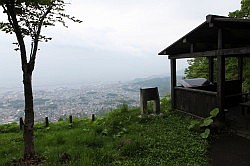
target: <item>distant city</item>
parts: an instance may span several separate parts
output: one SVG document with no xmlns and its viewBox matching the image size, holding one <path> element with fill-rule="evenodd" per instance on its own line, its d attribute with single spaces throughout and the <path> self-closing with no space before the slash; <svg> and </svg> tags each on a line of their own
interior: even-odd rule
<svg viewBox="0 0 250 166">
<path fill-rule="evenodd" d="M 136 79 L 132 81 L 124 83 L 101 84 L 87 85 L 76 88 L 69 87 L 45 88 L 36 89 L 33 93 L 34 101 L 35 121 L 38 122 L 44 121 L 44 117 L 48 117 L 50 121 L 55 122 L 60 118 L 64 119 L 69 117 L 71 115 L 76 117 L 89 116 L 94 113 L 100 116 L 111 110 L 116 108 L 123 104 L 127 104 L 131 107 L 139 107 L 139 94 L 140 88 L 151 87 L 158 87 L 161 98 L 166 95 L 170 92 L 170 77 L 158 77 L 156 78 L 150 78 Z M 5 123 L 18 122 L 20 117 L 24 117 L 24 95 L 22 90 L 7 90 L 5 91 L 0 91 L 0 123 Z"/>
</svg>

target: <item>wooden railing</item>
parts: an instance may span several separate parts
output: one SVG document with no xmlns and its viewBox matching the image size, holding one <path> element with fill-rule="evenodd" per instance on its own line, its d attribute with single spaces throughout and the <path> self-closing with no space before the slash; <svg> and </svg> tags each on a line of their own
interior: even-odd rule
<svg viewBox="0 0 250 166">
<path fill-rule="evenodd" d="M 217 93 L 215 92 L 208 91 L 196 89 L 187 88 L 179 87 L 175 87 L 175 95 L 174 93 L 175 99 L 175 109 L 176 109 L 192 114 L 202 117 L 206 117 L 209 116 L 210 111 L 215 108 L 217 107 Z"/>
</svg>

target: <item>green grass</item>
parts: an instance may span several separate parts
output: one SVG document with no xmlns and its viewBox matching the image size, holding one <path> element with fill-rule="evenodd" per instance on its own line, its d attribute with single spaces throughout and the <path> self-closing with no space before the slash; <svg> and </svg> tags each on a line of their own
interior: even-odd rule
<svg viewBox="0 0 250 166">
<path fill-rule="evenodd" d="M 73 124 L 69 125 L 68 120 L 52 123 L 46 129 L 42 123 L 35 124 L 35 145 L 37 155 L 44 158 L 44 165 L 60 165 L 60 158 L 65 153 L 71 157 L 68 165 L 85 165 L 92 166 L 101 165 L 107 165 L 114 166 L 119 165 L 123 166 L 127 165 L 158 165 L 191 165 L 207 165 L 206 150 L 208 145 L 207 141 L 200 138 L 199 134 L 190 132 L 187 127 L 190 123 L 191 119 L 171 112 L 166 112 L 160 116 L 145 116 L 141 117 L 139 109 L 118 109 L 109 113 L 103 117 L 99 117 L 94 123 L 89 118 L 73 119 Z M 22 142 L 22 133 L 19 131 L 17 123 L 8 125 L 0 125 L 0 165 L 9 165 L 13 159 L 18 159 L 22 154 L 23 143 Z"/>
</svg>

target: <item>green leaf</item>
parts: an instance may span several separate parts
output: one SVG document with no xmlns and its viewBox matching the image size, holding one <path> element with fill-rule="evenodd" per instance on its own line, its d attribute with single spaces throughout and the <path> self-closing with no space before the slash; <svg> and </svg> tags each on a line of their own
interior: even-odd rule
<svg viewBox="0 0 250 166">
<path fill-rule="evenodd" d="M 204 119 L 203 123 L 199 126 L 203 127 L 206 127 L 212 124 L 213 123 L 213 119 L 210 118 L 205 118 L 207 119 Z"/>
<path fill-rule="evenodd" d="M 28 36 L 32 38 L 33 40 L 36 35 L 39 39 L 38 42 L 47 42 L 52 39 L 44 36 L 40 33 L 42 31 L 36 31 L 39 29 L 43 27 L 55 26 L 57 22 L 61 24 L 67 28 L 66 21 L 64 20 L 68 19 L 74 22 L 80 23 L 81 21 L 74 17 L 66 14 L 64 14 L 64 9 L 66 4 L 69 4 L 64 2 L 64 0 L 21 0 L 15 1 L 13 0 L 14 4 L 11 8 L 12 9 L 7 8 L 4 10 L 9 10 L 13 11 L 15 9 L 16 14 L 16 18 L 14 18 L 18 21 L 18 25 L 20 28 L 21 32 L 20 36 L 24 37 Z M 0 22 L 0 31 L 2 31 L 8 33 L 15 33 L 14 28 L 9 22 Z M 6 0 L 0 0 L 0 5 L 6 6 Z M 7 15 L 8 11 L 4 11 L 5 15 Z"/>
<path fill-rule="evenodd" d="M 102 132 L 103 135 L 108 135 L 108 130 L 105 128 Z"/>
<path fill-rule="evenodd" d="M 213 109 L 210 113 L 210 114 L 212 117 L 216 117 L 218 115 L 219 111 L 219 110 L 220 109 L 217 108 Z"/>
<path fill-rule="evenodd" d="M 207 139 L 208 138 L 210 133 L 210 129 L 207 129 L 202 133 L 200 135 L 203 139 Z"/>
<path fill-rule="evenodd" d="M 201 122 L 193 120 L 192 122 L 191 120 L 191 123 L 188 127 L 189 130 L 193 129 L 198 128 L 198 127 L 200 123 Z"/>
</svg>

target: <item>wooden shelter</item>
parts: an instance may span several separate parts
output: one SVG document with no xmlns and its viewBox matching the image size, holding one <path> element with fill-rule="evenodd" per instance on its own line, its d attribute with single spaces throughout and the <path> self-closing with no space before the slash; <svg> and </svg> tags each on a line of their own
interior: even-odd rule
<svg viewBox="0 0 250 166">
<path fill-rule="evenodd" d="M 171 88 L 172 108 L 202 117 L 206 117 L 213 108 L 219 108 L 221 116 L 224 118 L 225 110 L 231 106 L 240 102 L 242 97 L 242 88 L 243 58 L 250 55 L 250 20 L 246 19 L 239 19 L 213 15 L 207 15 L 206 21 L 178 40 L 159 53 L 159 55 L 167 55 L 171 63 Z M 195 58 L 198 57 L 208 57 L 208 80 L 213 83 L 207 86 L 191 87 L 188 88 L 177 86 L 176 81 L 176 60 L 183 58 Z M 237 58 L 238 64 L 238 80 L 225 80 L 225 58 L 232 57 Z M 215 74 L 216 79 L 213 78 Z"/>
</svg>

